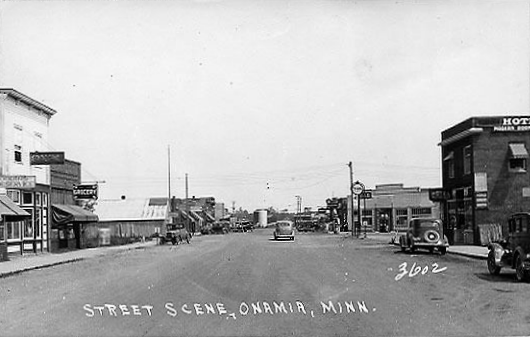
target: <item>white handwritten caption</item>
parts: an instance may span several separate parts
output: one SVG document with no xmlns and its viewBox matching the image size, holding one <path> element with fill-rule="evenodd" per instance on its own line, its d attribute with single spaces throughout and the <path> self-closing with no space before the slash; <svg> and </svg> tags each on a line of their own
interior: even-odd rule
<svg viewBox="0 0 530 337">
<path fill-rule="evenodd" d="M 432 263 L 432 269 L 429 268 L 429 266 L 424 266 L 423 268 L 420 266 L 416 266 L 415 262 L 410 269 L 411 270 L 407 270 L 407 262 L 403 262 L 403 263 L 399 265 L 399 271 L 400 273 L 395 276 L 395 280 L 398 281 L 408 274 L 409 277 L 411 278 L 421 273 L 421 275 L 426 275 L 430 271 L 435 274 L 445 271 L 447 267 L 440 268 L 438 263 Z"/>
<path fill-rule="evenodd" d="M 298 315 L 315 317 L 315 310 L 311 309 L 301 301 L 289 302 L 270 302 L 260 301 L 248 303 L 246 302 L 241 302 L 237 311 L 228 310 L 223 303 L 185 303 L 181 305 L 176 305 L 172 302 L 166 302 L 161 312 L 166 315 L 171 317 L 202 316 L 226 316 L 227 319 L 241 317 L 263 315 L 300 314 Z M 83 307 L 86 317 L 99 317 L 152 316 L 158 312 L 153 305 L 148 305 L 106 304 L 96 305 L 86 304 Z M 376 312 L 375 308 L 369 308 L 364 301 L 331 301 L 325 302 L 321 301 L 317 314 L 366 314 L 370 312 Z"/>
</svg>

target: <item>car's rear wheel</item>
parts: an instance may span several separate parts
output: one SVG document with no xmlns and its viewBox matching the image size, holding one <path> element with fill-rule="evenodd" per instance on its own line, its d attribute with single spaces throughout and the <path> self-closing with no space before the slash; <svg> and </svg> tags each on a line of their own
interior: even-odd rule
<svg viewBox="0 0 530 337">
<path fill-rule="evenodd" d="M 523 263 L 521 258 L 520 255 L 518 255 L 516 261 L 516 277 L 517 281 L 521 282 L 527 280 L 528 276 L 526 272 L 523 267 Z"/>
<path fill-rule="evenodd" d="M 489 255 L 488 253 L 487 264 L 489 273 L 493 275 L 499 275 L 501 268 L 502 267 L 498 267 L 495 262 L 495 255 L 493 250 L 490 250 Z"/>
</svg>

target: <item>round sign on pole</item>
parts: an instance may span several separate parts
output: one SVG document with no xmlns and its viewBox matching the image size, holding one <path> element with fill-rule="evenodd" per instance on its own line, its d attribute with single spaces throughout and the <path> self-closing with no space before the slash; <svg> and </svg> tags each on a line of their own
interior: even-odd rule
<svg viewBox="0 0 530 337">
<path fill-rule="evenodd" d="M 352 192 L 356 195 L 361 195 L 359 194 L 363 193 L 364 189 L 365 188 L 363 184 L 358 181 L 357 182 L 356 181 L 352 187 Z"/>
</svg>

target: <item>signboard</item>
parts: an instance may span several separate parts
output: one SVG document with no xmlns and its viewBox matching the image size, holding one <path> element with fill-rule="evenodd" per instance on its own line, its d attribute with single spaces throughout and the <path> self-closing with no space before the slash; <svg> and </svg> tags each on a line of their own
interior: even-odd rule
<svg viewBox="0 0 530 337">
<path fill-rule="evenodd" d="M 360 195 L 364 190 L 364 185 L 361 183 L 357 181 L 357 182 L 353 184 L 352 189 L 353 194 L 358 195 Z"/>
<path fill-rule="evenodd" d="M 434 202 L 444 201 L 450 199 L 450 193 L 442 188 L 432 188 L 434 189 L 429 189 L 429 199 Z"/>
<path fill-rule="evenodd" d="M 479 192 L 475 193 L 476 208 L 479 209 L 484 209 L 488 208 L 488 193 L 486 192 Z"/>
<path fill-rule="evenodd" d="M 8 189 L 31 189 L 35 188 L 36 184 L 36 176 L 0 176 L 0 187 Z"/>
<path fill-rule="evenodd" d="M 503 117 L 499 125 L 494 126 L 493 131 L 500 132 L 513 132 L 530 131 L 530 117 L 526 116 L 512 116 L 508 117 Z"/>
<path fill-rule="evenodd" d="M 372 191 L 366 190 L 365 190 L 360 194 L 361 198 L 366 199 L 372 199 Z"/>
<path fill-rule="evenodd" d="M 30 165 L 45 165 L 60 164 L 64 164 L 65 160 L 65 153 L 63 152 L 31 152 L 30 155 Z"/>
<path fill-rule="evenodd" d="M 79 199 L 97 199 L 98 197 L 98 185 L 96 184 L 84 184 L 80 185 L 74 185 L 73 190 L 73 192 L 74 198 Z"/>
</svg>

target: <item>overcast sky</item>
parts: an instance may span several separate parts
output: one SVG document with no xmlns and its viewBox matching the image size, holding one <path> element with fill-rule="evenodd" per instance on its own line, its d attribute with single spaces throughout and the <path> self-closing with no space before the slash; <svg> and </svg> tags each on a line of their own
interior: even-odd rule
<svg viewBox="0 0 530 337">
<path fill-rule="evenodd" d="M 439 143 L 442 130 L 472 116 L 529 114 L 530 4 L 526 1 L 147 1 L 0 1 L 0 87 L 15 89 L 57 110 L 50 123 L 49 151 L 65 151 L 67 158 L 82 163 L 83 181 L 100 181 L 100 199 L 168 196 L 168 156 L 170 152 L 171 195 L 185 197 L 185 174 L 189 173 L 189 196 L 214 196 L 217 201 L 251 210 L 263 207 L 296 209 L 296 195 L 301 195 L 303 206 L 322 206 L 329 197 L 343 197 L 349 194 L 349 161 L 353 161 L 354 177 L 371 189 L 379 184 L 396 183 L 427 188 L 441 186 L 441 157 Z"/>
</svg>

